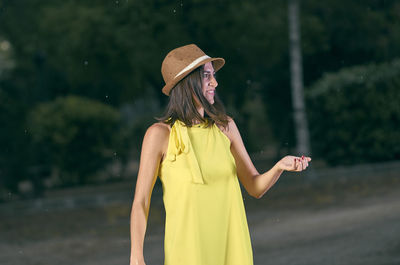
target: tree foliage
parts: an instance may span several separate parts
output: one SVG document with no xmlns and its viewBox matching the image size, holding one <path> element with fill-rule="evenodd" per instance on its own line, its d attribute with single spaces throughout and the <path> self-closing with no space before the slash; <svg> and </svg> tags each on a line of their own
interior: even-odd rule
<svg viewBox="0 0 400 265">
<path fill-rule="evenodd" d="M 315 155 L 323 157 L 332 165 L 382 161 L 400 159 L 400 148 L 399 144 L 400 134 L 398 127 L 400 123 L 400 60 L 396 60 L 390 63 L 373 64 L 342 69 L 336 73 L 326 74 L 310 88 L 308 95 L 309 117 Z"/>
<path fill-rule="evenodd" d="M 211 56 L 219 56 L 226 59 L 226 63 L 219 73 L 217 90 L 231 114 L 236 119 L 249 152 L 256 152 L 273 143 L 284 152 L 295 145 L 290 90 L 288 47 L 287 2 L 275 0 L 225 1 L 172 1 L 150 0 L 146 1 L 34 0 L 2 0 L 0 4 L 0 39 L 10 42 L 12 51 L 13 70 L 0 79 L 1 104 L 0 122 L 4 125 L 0 133 L 0 162 L 3 179 L 19 179 L 32 176 L 28 169 L 37 162 L 35 154 L 39 152 L 33 147 L 25 152 L 20 152 L 22 147 L 30 146 L 30 136 L 36 137 L 25 132 L 28 115 L 39 104 L 44 104 L 72 94 L 92 99 L 119 109 L 126 105 L 131 105 L 151 99 L 156 101 L 158 106 L 165 106 L 167 99 L 161 92 L 163 82 L 160 70 L 162 60 L 169 50 L 185 44 L 195 43 Z M 379 1 L 312 0 L 301 2 L 301 27 L 305 85 L 310 86 L 326 72 L 335 72 L 344 67 L 389 61 L 400 56 L 400 3 L 396 1 Z M 139 120 L 124 122 L 132 124 L 122 135 L 133 135 L 140 139 L 148 124 Z M 125 144 L 139 150 L 141 140 L 135 138 Z M 260 137 L 260 132 L 265 132 L 266 137 Z"/>
<path fill-rule="evenodd" d="M 70 96 L 63 98 L 59 98 L 52 102 L 39 104 L 30 113 L 28 119 L 28 126 L 32 139 L 32 143 L 37 151 L 39 156 L 38 160 L 46 166 L 54 166 L 59 169 L 61 178 L 64 185 L 73 184 L 84 184 L 93 173 L 102 168 L 116 155 L 117 149 L 116 136 L 118 133 L 118 128 L 120 116 L 118 112 L 111 107 L 101 103 L 92 100 L 74 96 Z"/>
</svg>

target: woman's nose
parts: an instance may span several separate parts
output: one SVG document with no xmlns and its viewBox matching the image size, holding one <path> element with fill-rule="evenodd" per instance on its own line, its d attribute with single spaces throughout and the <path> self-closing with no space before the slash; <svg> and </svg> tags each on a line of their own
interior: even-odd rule
<svg viewBox="0 0 400 265">
<path fill-rule="evenodd" d="M 210 86 L 217 87 L 218 85 L 218 83 L 214 76 L 212 76 L 212 77 L 209 84 Z"/>
</svg>

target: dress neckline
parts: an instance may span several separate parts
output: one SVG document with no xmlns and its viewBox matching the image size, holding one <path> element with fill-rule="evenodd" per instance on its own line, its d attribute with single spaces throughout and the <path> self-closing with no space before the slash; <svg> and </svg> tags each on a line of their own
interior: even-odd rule
<svg viewBox="0 0 400 265">
<path fill-rule="evenodd" d="M 178 120 L 174 121 L 180 123 L 180 125 L 185 127 L 189 129 L 189 128 L 193 128 L 206 129 L 209 122 L 207 120 L 203 122 L 196 124 L 192 124 L 192 126 L 186 126 L 182 121 Z"/>
<path fill-rule="evenodd" d="M 196 128 L 203 129 L 207 128 L 208 123 L 207 119 L 206 121 L 196 124 L 192 124 L 192 126 L 188 128 Z"/>
</svg>

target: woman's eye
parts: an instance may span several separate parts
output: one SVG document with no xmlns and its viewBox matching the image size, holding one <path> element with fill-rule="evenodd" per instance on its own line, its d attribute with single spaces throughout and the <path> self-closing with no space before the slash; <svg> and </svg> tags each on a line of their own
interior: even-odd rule
<svg viewBox="0 0 400 265">
<path fill-rule="evenodd" d="M 204 73 L 203 75 L 204 79 L 211 80 L 211 77 L 214 76 L 215 80 L 216 79 L 216 75 L 215 74 L 213 75 L 211 73 Z"/>
</svg>

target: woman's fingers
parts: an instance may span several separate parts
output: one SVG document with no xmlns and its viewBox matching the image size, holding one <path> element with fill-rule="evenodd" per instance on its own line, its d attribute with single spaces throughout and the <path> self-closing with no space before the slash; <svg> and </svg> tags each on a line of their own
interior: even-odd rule
<svg viewBox="0 0 400 265">
<path fill-rule="evenodd" d="M 302 171 L 303 169 L 303 164 L 301 160 L 301 158 L 296 158 L 297 164 L 296 171 Z"/>
<path fill-rule="evenodd" d="M 281 161 L 280 160 L 282 169 L 290 171 L 295 171 L 299 172 L 305 170 L 309 165 L 309 161 L 311 161 L 311 159 L 310 157 L 300 156 L 302 157 L 290 156 L 286 156 Z"/>
<path fill-rule="evenodd" d="M 296 158 L 293 159 L 292 168 L 289 170 L 296 170 L 298 165 L 298 162 Z"/>
<path fill-rule="evenodd" d="M 301 171 L 305 170 L 308 167 L 309 163 L 307 162 L 311 161 L 311 158 L 309 157 L 302 156 L 300 157 L 295 157 L 295 160 L 297 163 L 296 171 Z"/>
<path fill-rule="evenodd" d="M 305 157 L 305 159 L 303 159 L 304 163 L 304 168 L 307 168 L 308 166 L 308 161 Z"/>
</svg>

